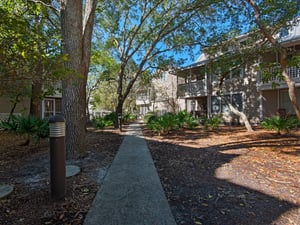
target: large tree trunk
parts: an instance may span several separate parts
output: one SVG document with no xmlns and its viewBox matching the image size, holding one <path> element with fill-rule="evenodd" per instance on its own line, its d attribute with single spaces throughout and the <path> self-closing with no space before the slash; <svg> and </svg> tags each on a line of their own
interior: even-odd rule
<svg viewBox="0 0 300 225">
<path fill-rule="evenodd" d="M 61 21 L 64 53 L 68 55 L 68 61 L 66 61 L 65 65 L 69 72 L 68 76 L 63 80 L 62 97 L 62 109 L 66 124 L 66 142 L 67 158 L 78 158 L 84 156 L 86 150 L 85 143 L 86 121 L 86 89 L 87 75 L 89 67 L 90 58 L 91 38 L 93 26 L 93 21 L 96 5 L 96 0 L 86 0 L 86 4 L 84 21 L 82 16 L 83 10 L 83 5 L 82 0 L 61 0 Z"/>
</svg>

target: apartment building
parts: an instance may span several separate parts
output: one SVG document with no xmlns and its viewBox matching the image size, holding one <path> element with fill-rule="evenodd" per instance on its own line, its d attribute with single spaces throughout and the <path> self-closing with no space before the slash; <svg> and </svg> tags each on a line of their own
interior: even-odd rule
<svg viewBox="0 0 300 225">
<path fill-rule="evenodd" d="M 163 72 L 161 76 L 152 80 L 150 85 L 141 89 L 137 94 L 136 100 L 136 104 L 139 109 L 139 113 L 142 117 L 148 112 L 155 112 L 160 115 L 169 112 L 177 112 L 185 109 L 184 99 L 177 99 L 177 86 L 178 80 L 182 79 L 176 77 L 171 70 Z"/>
<path fill-rule="evenodd" d="M 282 80 L 275 78 L 275 73 L 280 70 L 279 61 L 279 54 L 274 51 L 269 51 L 257 60 L 257 63 L 264 62 L 273 64 L 269 71 L 274 74 L 274 77 L 266 81 L 257 67 L 258 64 L 254 63 L 245 64 L 237 70 L 230 71 L 222 82 L 222 87 L 220 91 L 220 75 L 222 71 L 218 70 L 212 62 L 217 59 L 205 53 L 203 53 L 194 64 L 185 67 L 177 71 L 176 76 L 184 80 L 184 82 L 178 82 L 178 98 L 185 100 L 185 108 L 196 116 L 205 116 L 222 115 L 224 122 L 231 123 L 240 123 L 239 118 L 234 115 L 230 110 L 224 99 L 228 101 L 240 111 L 244 113 L 254 125 L 266 117 L 278 114 L 278 113 L 292 115 L 295 113 L 289 99 L 287 84 Z M 282 32 L 278 37 L 281 44 L 288 48 L 289 56 L 300 55 L 300 24 L 288 30 L 282 30 Z M 299 106 L 300 104 L 300 65 L 296 66 L 287 67 L 288 74 L 295 83 L 296 87 L 296 95 Z M 244 47 L 247 40 L 247 34 L 236 39 L 235 46 Z"/>
</svg>

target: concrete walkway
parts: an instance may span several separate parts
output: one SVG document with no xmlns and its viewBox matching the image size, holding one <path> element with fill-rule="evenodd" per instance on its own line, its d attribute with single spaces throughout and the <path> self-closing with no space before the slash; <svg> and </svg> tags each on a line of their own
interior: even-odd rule
<svg viewBox="0 0 300 225">
<path fill-rule="evenodd" d="M 86 217 L 84 225 L 176 225 L 175 221 L 171 212 L 149 151 L 146 143 L 142 136 L 140 124 L 136 123 L 130 125 L 125 137 L 101 187 L 95 198 L 91 208 Z"/>
</svg>

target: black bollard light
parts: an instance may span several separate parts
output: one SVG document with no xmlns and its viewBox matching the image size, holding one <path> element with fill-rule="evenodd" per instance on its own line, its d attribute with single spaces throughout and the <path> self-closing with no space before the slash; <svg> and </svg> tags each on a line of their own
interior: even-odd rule
<svg viewBox="0 0 300 225">
<path fill-rule="evenodd" d="M 51 196 L 56 199 L 64 199 L 66 192 L 66 181 L 65 175 L 66 177 L 65 154 L 65 121 L 62 115 L 56 115 L 49 118 L 49 123 L 50 135 L 50 178 L 51 192 Z"/>
</svg>

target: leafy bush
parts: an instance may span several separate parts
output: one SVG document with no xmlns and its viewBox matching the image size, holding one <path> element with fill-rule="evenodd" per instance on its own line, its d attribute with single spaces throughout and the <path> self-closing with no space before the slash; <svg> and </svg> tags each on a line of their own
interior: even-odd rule
<svg viewBox="0 0 300 225">
<path fill-rule="evenodd" d="M 288 117 L 272 116 L 274 117 L 265 118 L 264 121 L 261 122 L 262 127 L 265 129 L 271 130 L 275 130 L 278 134 L 281 134 L 282 131 L 290 132 L 290 130 L 295 128 L 299 126 L 299 119 L 298 121 L 297 117 Z"/>
<path fill-rule="evenodd" d="M 26 134 L 27 136 L 27 141 L 29 145 L 29 138 L 32 137 L 38 142 L 42 138 L 47 138 L 49 135 L 49 127 L 48 120 L 35 117 L 31 115 L 26 117 L 17 115 L 13 115 L 10 119 L 11 120 L 4 121 L 0 123 L 0 128 L 17 133 L 22 134 Z"/>
<path fill-rule="evenodd" d="M 197 118 L 194 117 L 189 113 L 186 110 L 178 112 L 177 117 L 179 124 L 180 127 L 183 127 L 184 126 L 190 129 L 192 129 L 198 126 L 199 122 Z"/>
<path fill-rule="evenodd" d="M 150 122 L 149 120 L 150 120 L 157 117 L 157 115 L 153 112 L 149 112 L 145 114 L 144 119 L 144 123 L 146 123 L 146 124 Z"/>
<path fill-rule="evenodd" d="M 111 118 L 109 117 L 105 117 L 106 116 L 102 117 L 98 117 L 93 119 L 92 122 L 93 126 L 98 129 L 103 129 L 105 128 L 113 125 L 113 121 L 109 119 Z"/>
<path fill-rule="evenodd" d="M 109 121 L 110 121 L 114 122 L 117 118 L 117 114 L 114 112 L 112 112 L 104 116 L 104 120 Z"/>
<path fill-rule="evenodd" d="M 147 121 L 149 122 L 146 124 L 147 128 L 148 128 L 159 135 L 161 135 L 161 133 L 162 133 L 164 129 L 163 130 L 163 126 L 161 122 L 163 120 L 162 117 L 153 116 L 149 118 L 153 118 L 152 119 Z"/>
<path fill-rule="evenodd" d="M 184 122 L 186 126 L 188 129 L 192 129 L 196 128 L 199 124 L 199 123 L 198 119 L 192 116 L 188 117 L 187 117 Z"/>
<path fill-rule="evenodd" d="M 124 122 L 128 122 L 136 120 L 136 115 L 131 113 L 126 113 L 128 114 L 124 114 L 122 117 L 122 121 Z"/>
<path fill-rule="evenodd" d="M 203 122 L 205 129 L 215 129 L 219 127 L 222 122 L 222 118 L 221 115 L 215 115 L 217 116 L 207 117 L 202 117 L 202 119 L 201 119 Z"/>
<path fill-rule="evenodd" d="M 168 113 L 161 116 L 158 116 L 152 115 L 147 118 L 147 127 L 153 131 L 158 133 L 158 135 L 165 134 L 174 129 L 178 129 L 179 125 L 178 119 L 176 115 L 171 113 Z"/>
</svg>

